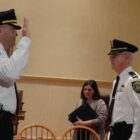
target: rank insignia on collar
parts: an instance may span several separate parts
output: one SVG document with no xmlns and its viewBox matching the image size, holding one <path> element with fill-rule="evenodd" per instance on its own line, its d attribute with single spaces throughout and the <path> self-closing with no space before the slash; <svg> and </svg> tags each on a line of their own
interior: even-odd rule
<svg viewBox="0 0 140 140">
<path fill-rule="evenodd" d="M 133 83 L 132 81 L 132 86 L 133 90 L 137 93 L 140 93 L 140 81 L 134 81 Z"/>
<path fill-rule="evenodd" d="M 119 92 L 123 92 L 125 87 L 126 86 L 122 85 L 121 86 L 119 90 Z"/>
</svg>

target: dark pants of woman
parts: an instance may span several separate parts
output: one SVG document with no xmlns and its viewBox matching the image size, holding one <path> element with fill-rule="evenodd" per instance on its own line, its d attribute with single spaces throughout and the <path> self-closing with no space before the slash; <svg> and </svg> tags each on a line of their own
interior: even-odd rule
<svg viewBox="0 0 140 140">
<path fill-rule="evenodd" d="M 75 140 L 89 140 L 90 132 L 86 130 L 80 129 L 78 129 L 77 132 L 77 139 Z"/>
</svg>

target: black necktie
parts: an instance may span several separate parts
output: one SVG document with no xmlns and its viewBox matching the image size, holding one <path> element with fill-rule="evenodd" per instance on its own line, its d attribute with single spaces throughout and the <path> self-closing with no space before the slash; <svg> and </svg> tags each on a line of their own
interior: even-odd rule
<svg viewBox="0 0 140 140">
<path fill-rule="evenodd" d="M 108 118 L 108 123 L 110 124 L 112 120 L 112 114 L 114 106 L 115 98 L 116 91 L 118 86 L 119 80 L 120 79 L 118 75 L 116 78 L 116 80 L 113 91 L 112 96 L 112 98 L 111 103 L 109 107 Z"/>
<path fill-rule="evenodd" d="M 18 115 L 18 112 L 19 108 L 18 110 L 19 106 L 18 102 L 19 104 L 18 99 L 18 92 L 17 88 L 16 83 L 14 83 L 15 91 L 17 103 L 16 110 L 16 115 Z"/>
</svg>

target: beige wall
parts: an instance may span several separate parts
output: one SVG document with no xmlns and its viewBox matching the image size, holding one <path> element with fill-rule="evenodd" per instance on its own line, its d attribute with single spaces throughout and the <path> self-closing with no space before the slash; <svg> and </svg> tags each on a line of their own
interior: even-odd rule
<svg viewBox="0 0 140 140">
<path fill-rule="evenodd" d="M 34 77 L 38 76 L 45 77 L 45 82 L 41 80 L 33 81 L 35 80 L 26 79 L 18 82 L 19 88 L 24 90 L 24 109 L 27 111 L 25 121 L 20 122 L 20 127 L 28 123 L 39 122 L 46 123 L 56 131 L 57 135 L 60 135 L 61 133 L 69 124 L 67 120 L 67 115 L 74 107 L 79 98 L 79 94 L 81 89 L 82 81 L 86 79 L 95 79 L 104 85 L 104 81 L 109 82 L 113 81 L 114 73 L 111 69 L 107 54 L 110 47 L 109 41 L 115 38 L 122 39 L 140 46 L 139 35 L 140 37 L 140 20 L 139 16 L 140 10 L 140 0 L 105 0 L 43 0 L 39 1 L 31 0 L 7 0 L 6 2 L 3 0 L 0 2 L 1 10 L 3 10 L 15 7 L 19 21 L 22 25 L 22 20 L 24 16 L 29 18 L 33 41 L 30 56 L 30 61 L 24 74 L 25 75 L 30 75 Z M 134 62 L 134 68 L 140 73 L 139 61 L 140 57 L 138 53 Z M 101 86 L 101 92 L 104 93 L 109 94 L 111 85 L 109 86 Z M 74 79 L 70 83 L 68 79 Z M 80 82 L 76 82 L 77 78 Z"/>
<path fill-rule="evenodd" d="M 26 111 L 25 117 L 25 121 L 20 121 L 20 128 L 27 124 L 33 123 L 37 123 L 46 124 L 51 128 L 52 128 L 57 135 L 58 136 L 60 136 L 65 129 L 71 125 L 69 121 L 68 120 L 68 114 L 73 111 L 74 108 L 79 99 L 81 88 L 83 81 L 81 80 L 76 80 L 48 79 L 49 78 L 42 79 L 35 78 L 33 80 L 29 78 L 23 78 L 23 80 L 20 80 L 18 84 L 19 89 L 23 89 L 24 90 L 24 94 L 23 98 L 24 100 L 24 104 L 23 106 Z M 101 93 L 105 95 L 110 93 L 110 83 L 102 82 L 97 82 L 100 86 Z"/>
</svg>

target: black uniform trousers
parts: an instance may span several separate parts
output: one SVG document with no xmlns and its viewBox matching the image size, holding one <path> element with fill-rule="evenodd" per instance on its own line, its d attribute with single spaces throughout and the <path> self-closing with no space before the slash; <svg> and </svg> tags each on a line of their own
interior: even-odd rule
<svg viewBox="0 0 140 140">
<path fill-rule="evenodd" d="M 129 140 L 130 136 L 131 138 L 133 126 L 132 124 L 126 124 L 126 122 L 120 122 L 118 123 L 114 123 L 116 124 L 112 127 L 110 127 L 110 136 L 109 140 Z"/>
<path fill-rule="evenodd" d="M 0 113 L 0 140 L 13 140 L 13 125 L 12 120 L 14 116 L 14 115 L 9 112 L 1 110 Z"/>
</svg>

